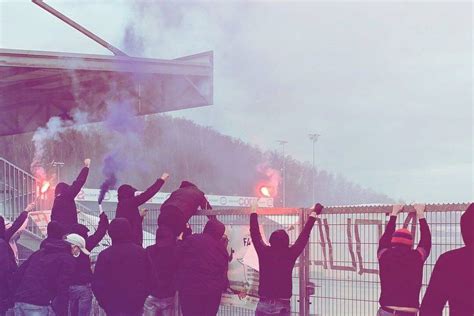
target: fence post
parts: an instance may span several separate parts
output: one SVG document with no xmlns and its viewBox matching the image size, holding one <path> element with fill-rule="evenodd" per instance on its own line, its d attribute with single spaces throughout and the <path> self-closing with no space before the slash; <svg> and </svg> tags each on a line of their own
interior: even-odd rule
<svg viewBox="0 0 474 316">
<path fill-rule="evenodd" d="M 309 241 L 305 247 L 304 251 L 302 253 L 299 258 L 299 315 L 304 316 L 309 316 L 309 298 L 307 290 L 307 287 L 309 279 Z M 308 218 L 308 214 L 304 208 L 302 208 L 299 215 L 300 229 L 300 234 Z"/>
</svg>

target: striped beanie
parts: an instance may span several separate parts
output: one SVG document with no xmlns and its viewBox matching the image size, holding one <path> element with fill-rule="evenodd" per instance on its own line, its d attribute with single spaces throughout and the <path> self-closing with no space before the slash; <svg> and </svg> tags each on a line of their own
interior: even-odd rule
<svg viewBox="0 0 474 316">
<path fill-rule="evenodd" d="M 395 231 L 392 236 L 391 241 L 392 244 L 400 244 L 412 247 L 413 245 L 413 238 L 411 232 L 407 229 L 403 228 Z"/>
</svg>

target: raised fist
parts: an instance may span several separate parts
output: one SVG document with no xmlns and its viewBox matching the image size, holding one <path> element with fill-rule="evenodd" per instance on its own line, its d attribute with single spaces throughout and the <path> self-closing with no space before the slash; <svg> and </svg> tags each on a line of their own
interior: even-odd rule
<svg viewBox="0 0 474 316">
<path fill-rule="evenodd" d="M 165 181 L 169 178 L 169 174 L 165 172 L 165 174 L 164 172 L 160 178 L 161 179 L 164 181 Z"/>
<path fill-rule="evenodd" d="M 84 165 L 89 168 L 91 163 L 91 159 L 88 158 L 84 160 Z"/>
</svg>

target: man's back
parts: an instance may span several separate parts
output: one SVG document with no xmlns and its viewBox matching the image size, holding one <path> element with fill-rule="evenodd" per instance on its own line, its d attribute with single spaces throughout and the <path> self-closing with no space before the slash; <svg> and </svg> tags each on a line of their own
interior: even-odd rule
<svg viewBox="0 0 474 316">
<path fill-rule="evenodd" d="M 127 241 L 114 244 L 100 253 L 96 265 L 92 285 L 94 293 L 102 307 L 108 312 L 134 312 L 143 307 L 144 302 L 150 291 L 150 267 L 145 250 L 131 241 Z"/>
<path fill-rule="evenodd" d="M 418 308 L 419 304 L 418 299 L 422 283 L 423 269 L 424 262 L 421 257 L 419 251 L 403 246 L 388 248 L 379 259 L 381 289 L 380 302 L 381 306 L 401 306 Z"/>
<path fill-rule="evenodd" d="M 425 316 L 441 315 L 446 302 L 448 302 L 451 316 L 470 316 L 474 315 L 474 247 L 466 247 L 461 248 L 446 252 L 439 257 L 431 276 L 430 282 L 423 300 L 421 308 L 421 315 Z"/>
<path fill-rule="evenodd" d="M 222 242 L 214 239 L 208 234 L 203 233 L 201 234 L 195 234 L 187 237 L 179 247 L 179 266 L 177 274 L 177 287 L 180 292 L 195 294 L 219 293 L 225 290 L 227 282 L 228 254 Z"/>
<path fill-rule="evenodd" d="M 71 278 L 74 267 L 74 261 L 70 251 L 70 246 L 61 240 L 50 239 L 45 242 L 44 247 L 33 254 L 19 269 L 14 280 L 18 280 L 14 297 L 16 302 L 21 302 L 41 306 L 48 306 L 52 300 L 56 298 L 59 305 L 55 311 L 59 314 L 64 313 L 67 308 L 67 292 L 71 282 Z"/>
</svg>

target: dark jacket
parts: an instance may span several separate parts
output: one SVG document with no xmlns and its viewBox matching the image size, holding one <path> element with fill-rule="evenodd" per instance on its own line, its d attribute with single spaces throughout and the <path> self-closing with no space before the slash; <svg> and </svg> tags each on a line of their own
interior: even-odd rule
<svg viewBox="0 0 474 316">
<path fill-rule="evenodd" d="M 252 213 L 250 219 L 250 230 L 252 241 L 259 259 L 259 296 L 264 298 L 279 299 L 289 299 L 292 295 L 292 273 L 296 260 L 304 249 L 309 239 L 311 231 L 316 218 L 310 217 L 306 223 L 301 233 L 293 245 L 289 247 L 289 237 L 285 230 L 278 230 L 272 233 L 270 240 L 270 247 L 263 242 L 260 232 L 257 213 Z"/>
<path fill-rule="evenodd" d="M 443 315 L 443 310 L 446 303 L 449 302 L 450 316 L 470 316 L 474 315 L 474 247 L 465 247 L 449 251 L 441 255 L 437 261 L 431 276 L 430 281 L 421 306 L 421 316 L 434 316 Z"/>
<path fill-rule="evenodd" d="M 55 191 L 55 198 L 51 212 L 51 220 L 59 222 L 64 228 L 66 232 L 70 232 L 72 226 L 78 222 L 77 217 L 77 210 L 76 205 L 74 199 L 78 194 L 85 183 L 89 172 L 89 167 L 84 167 L 79 174 L 75 181 L 70 185 L 62 182 L 57 184 Z"/>
<path fill-rule="evenodd" d="M 149 200 L 160 190 L 164 183 L 163 179 L 158 179 L 155 183 L 139 195 L 135 196 L 136 189 L 129 185 L 122 185 L 118 190 L 118 203 L 115 218 L 125 218 L 131 223 L 133 237 L 132 240 L 138 245 L 142 246 L 143 240 L 143 231 L 142 224 L 143 218 L 139 212 L 139 206 L 145 204 Z"/>
<path fill-rule="evenodd" d="M 378 256 L 379 264 L 379 273 L 381 288 L 381 292 L 379 302 L 381 306 L 393 306 L 419 308 L 419 295 L 422 283 L 423 271 L 423 266 L 425 261 L 429 255 L 431 248 L 431 234 L 427 223 L 425 219 L 419 219 L 421 237 L 418 246 L 415 250 L 406 245 L 392 245 L 391 240 L 392 236 L 395 231 L 396 220 L 397 216 L 391 216 L 384 233 L 379 242 Z"/>
<path fill-rule="evenodd" d="M 109 235 L 112 240 L 112 246 L 102 251 L 99 255 L 95 266 L 95 270 L 92 283 L 92 289 L 99 304 L 107 313 L 133 313 L 142 309 L 146 298 L 150 294 L 151 282 L 151 271 L 150 266 L 145 249 L 135 244 L 132 240 L 131 226 L 127 220 L 123 218 L 113 219 L 109 226 Z"/>
<path fill-rule="evenodd" d="M 216 220 L 209 220 L 206 225 L 202 234 L 194 234 L 186 238 L 178 248 L 178 259 L 177 288 L 180 293 L 185 294 L 191 294 L 208 295 L 217 294 L 225 291 L 228 286 L 227 272 L 228 268 L 228 254 L 222 239 L 225 229 L 225 225 Z"/>
<path fill-rule="evenodd" d="M 204 210 L 208 209 L 208 210 L 212 209 L 203 192 L 199 190 L 197 186 L 187 181 L 183 181 L 179 189 L 171 193 L 170 197 L 165 201 L 161 207 L 162 210 L 169 207 L 177 209 L 181 212 L 184 218 L 184 223 L 187 223 L 192 216 L 197 213 L 198 207 Z"/>
<path fill-rule="evenodd" d="M 474 215 L 474 203 L 472 203 L 461 217 L 461 233 L 466 246 L 461 248 L 446 252 L 439 257 L 432 272 L 429 284 L 422 302 L 420 313 L 421 316 L 441 316 L 445 305 L 448 301 L 450 316 L 470 316 L 474 315 Z"/>
<path fill-rule="evenodd" d="M 19 215 L 8 229 L 5 228 L 5 224 L 4 219 L 1 215 L 0 218 L 0 239 L 5 241 L 8 246 L 8 248 L 6 249 L 13 258 L 15 261 L 15 267 L 16 265 L 16 261 L 14 252 L 9 243 L 11 239 L 24 223 L 28 216 L 28 212 L 24 211 Z"/>
<path fill-rule="evenodd" d="M 96 247 L 106 234 L 109 223 L 108 224 L 108 219 L 105 213 L 101 213 L 98 227 L 94 234 L 88 236 L 89 229 L 85 225 L 77 224 L 72 227 L 72 233 L 78 234 L 84 238 L 86 242 L 86 249 L 90 252 Z M 75 262 L 75 270 L 72 279 L 72 285 L 86 285 L 91 283 L 93 274 L 91 269 L 91 265 L 90 258 L 81 251 L 79 257 L 74 258 Z"/>
<path fill-rule="evenodd" d="M 71 252 L 71 246 L 60 239 L 49 239 L 44 245 L 44 247 L 32 254 L 29 259 L 22 264 L 14 276 L 15 291 L 14 298 L 15 302 L 22 302 L 42 306 L 49 306 L 54 300 L 53 309 L 57 315 L 67 315 L 68 309 L 68 292 L 74 267 L 74 261 Z"/>
<path fill-rule="evenodd" d="M 12 279 L 17 267 L 15 259 L 8 243 L 4 240 L 0 238 L 0 314 L 5 312 L 9 308 L 13 307 L 13 301 L 12 294 L 13 290 L 12 285 Z"/>
<path fill-rule="evenodd" d="M 152 284 L 151 295 L 157 298 L 166 298 L 175 296 L 176 288 L 175 281 L 178 264 L 177 241 L 174 233 L 169 227 L 158 227 L 156 234 L 156 244 L 148 247 L 146 249 L 148 257 L 151 263 L 153 280 Z"/>
</svg>

